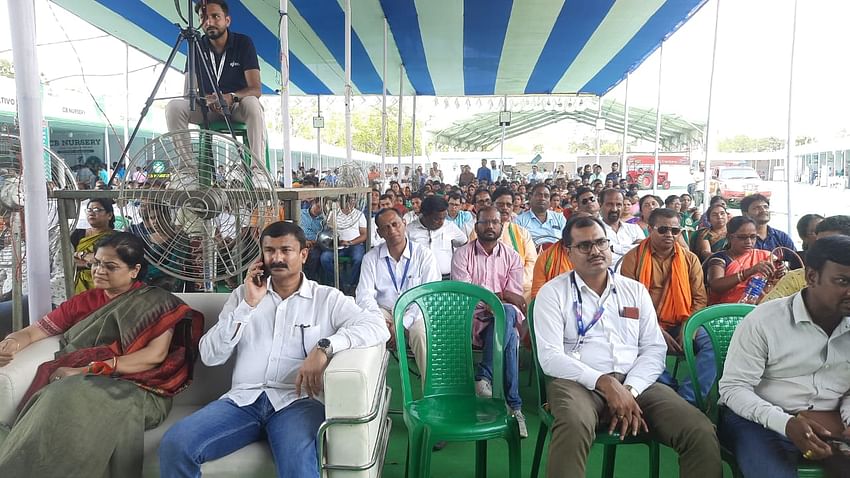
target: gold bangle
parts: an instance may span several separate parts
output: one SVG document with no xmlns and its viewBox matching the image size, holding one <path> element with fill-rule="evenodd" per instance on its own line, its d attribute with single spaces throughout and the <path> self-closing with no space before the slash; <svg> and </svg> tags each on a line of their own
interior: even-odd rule
<svg viewBox="0 0 850 478">
<path fill-rule="evenodd" d="M 14 341 L 16 344 L 16 348 L 15 352 L 21 351 L 20 350 L 20 343 L 16 338 L 9 336 L 8 336 L 1 341 L 0 342 L 5 342 L 3 341 L 9 340 Z"/>
</svg>

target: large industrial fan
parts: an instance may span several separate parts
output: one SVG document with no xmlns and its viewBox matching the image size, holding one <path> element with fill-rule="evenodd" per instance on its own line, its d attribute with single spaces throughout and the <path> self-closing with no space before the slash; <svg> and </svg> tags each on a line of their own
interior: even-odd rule
<svg viewBox="0 0 850 478">
<path fill-rule="evenodd" d="M 0 281 L 2 288 L 3 300 L 12 299 L 15 303 L 14 328 L 19 328 L 22 322 L 21 310 L 19 306 L 26 267 L 24 256 L 25 251 L 24 222 L 25 193 L 24 189 L 22 156 L 20 140 L 18 136 L 0 133 L 0 221 Z M 52 276 L 55 280 L 54 302 L 60 302 L 65 299 L 62 290 L 62 275 L 63 269 L 61 259 L 58 200 L 50 198 L 48 202 L 48 239 Z M 43 164 L 45 169 L 46 187 L 50 190 L 77 190 L 75 175 L 62 159 L 46 147 L 43 152 Z M 69 230 L 73 230 L 77 222 L 79 202 L 65 204 L 73 205 L 74 209 L 67 212 Z"/>
<path fill-rule="evenodd" d="M 204 130 L 188 130 L 168 133 L 153 139 L 133 157 L 127 168 L 128 176 L 139 170 L 144 181 L 125 181 L 120 189 L 119 204 L 125 216 L 131 216 L 132 228 L 146 242 L 146 259 L 164 274 L 192 283 L 203 284 L 204 290 L 212 290 L 216 282 L 240 276 L 260 254 L 259 235 L 265 225 L 282 219 L 282 207 L 277 198 L 272 177 L 262 163 L 252 156 L 248 148 L 225 135 Z"/>
</svg>

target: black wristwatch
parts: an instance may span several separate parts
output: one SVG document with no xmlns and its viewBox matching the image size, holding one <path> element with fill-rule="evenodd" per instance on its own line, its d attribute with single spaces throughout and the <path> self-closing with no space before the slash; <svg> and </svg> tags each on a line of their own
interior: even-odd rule
<svg viewBox="0 0 850 478">
<path fill-rule="evenodd" d="M 330 340 L 327 338 L 321 338 L 317 343 L 317 348 L 326 354 L 330 358 L 333 352 L 332 349 Z"/>
<path fill-rule="evenodd" d="M 230 93 L 232 98 L 232 103 L 238 103 L 240 102 L 240 98 L 234 93 Z"/>
</svg>

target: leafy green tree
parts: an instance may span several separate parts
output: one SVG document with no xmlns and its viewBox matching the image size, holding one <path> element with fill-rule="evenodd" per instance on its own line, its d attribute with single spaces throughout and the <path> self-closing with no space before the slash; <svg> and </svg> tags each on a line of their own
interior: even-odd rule
<svg viewBox="0 0 850 478">
<path fill-rule="evenodd" d="M 14 66 L 9 60 L 5 59 L 0 59 L 0 77 L 14 78 L 15 76 Z"/>
</svg>

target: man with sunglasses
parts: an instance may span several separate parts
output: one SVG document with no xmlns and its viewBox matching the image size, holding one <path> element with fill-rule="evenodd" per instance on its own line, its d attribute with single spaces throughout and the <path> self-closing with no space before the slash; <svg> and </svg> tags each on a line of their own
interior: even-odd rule
<svg viewBox="0 0 850 478">
<path fill-rule="evenodd" d="M 457 250 L 452 258 L 451 273 L 452 280 L 475 284 L 494 292 L 504 304 L 506 330 L 503 338 L 505 399 L 518 423 L 521 437 L 525 438 L 528 434 L 524 416 L 521 411 L 522 400 L 519 394 L 518 343 L 517 325 L 524 319 L 523 311 L 527 309 L 522 287 L 523 269 L 522 259 L 514 250 L 500 241 L 503 225 L 499 211 L 490 205 L 477 211 L 475 230 L 477 238 Z M 493 312 L 480 305 L 474 313 L 473 334 L 475 342 L 483 347 L 482 359 L 476 371 L 476 393 L 483 397 L 492 397 L 493 355 Z"/>
<path fill-rule="evenodd" d="M 576 192 L 576 204 L 578 212 L 584 212 L 589 214 L 593 217 L 598 217 L 600 209 L 599 203 L 596 195 L 592 189 L 587 187 L 579 187 Z"/>
<path fill-rule="evenodd" d="M 678 355 L 683 353 L 683 331 L 685 322 L 693 313 L 706 307 L 708 302 L 700 259 L 679 243 L 678 238 L 682 231 L 679 214 L 672 209 L 660 208 L 654 210 L 648 217 L 650 236 L 624 256 L 620 272 L 625 276 L 640 282 L 648 289 L 667 347 L 668 353 Z M 713 384 L 716 373 L 713 349 L 709 338 L 704 329 L 700 328 L 695 337 L 697 369 L 702 395 L 706 396 Z M 695 398 L 690 377 L 685 378 L 680 385 L 665 369 L 658 381 L 674 388 L 686 400 L 694 404 Z"/>
<path fill-rule="evenodd" d="M 722 466 L 717 438 L 711 421 L 698 409 L 689 405 L 670 388 L 655 382 L 664 369 L 666 348 L 650 295 L 640 283 L 610 271 L 611 261 L 610 244 L 601 221 L 591 217 L 577 217 L 566 223 L 564 240 L 574 271 L 554 278 L 541 288 L 534 304 L 534 322 L 538 359 L 545 374 L 552 379 L 548 383 L 548 399 L 554 420 L 549 451 L 547 477 L 585 476 L 587 457 L 598 429 L 619 433 L 621 437 L 652 432 L 652 438 L 675 449 L 679 456 L 680 477 L 722 477 Z"/>
</svg>

